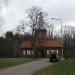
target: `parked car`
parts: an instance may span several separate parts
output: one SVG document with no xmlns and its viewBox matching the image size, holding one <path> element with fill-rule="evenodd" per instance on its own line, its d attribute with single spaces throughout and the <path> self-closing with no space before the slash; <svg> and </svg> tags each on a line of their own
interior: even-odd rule
<svg viewBox="0 0 75 75">
<path fill-rule="evenodd" d="M 59 60 L 59 58 L 57 54 L 55 53 L 50 53 L 49 56 L 49 61 L 52 62 L 58 62 Z"/>
</svg>

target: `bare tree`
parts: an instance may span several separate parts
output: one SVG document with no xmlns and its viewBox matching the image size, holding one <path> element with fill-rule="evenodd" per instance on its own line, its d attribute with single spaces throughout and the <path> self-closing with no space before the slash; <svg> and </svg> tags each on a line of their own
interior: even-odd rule
<svg viewBox="0 0 75 75">
<path fill-rule="evenodd" d="M 35 44 L 35 29 L 41 29 L 45 28 L 45 27 L 47 24 L 46 20 L 47 14 L 43 12 L 42 8 L 34 6 L 33 7 L 27 10 L 26 13 L 28 14 L 27 17 L 29 21 L 28 20 L 28 25 L 31 27 L 32 31 L 32 43 L 33 49 L 35 52 L 35 50 L 37 46 Z M 34 56 L 36 56 L 35 53 L 34 51 Z"/>
<path fill-rule="evenodd" d="M 22 24 L 21 22 L 20 27 L 19 25 L 17 29 L 19 30 L 17 31 L 22 31 L 26 34 L 25 30 L 28 25 L 31 29 L 32 31 L 32 39 L 33 51 L 34 49 L 34 44 L 35 36 L 34 38 L 35 32 L 34 30 L 37 29 L 41 29 L 45 27 L 47 25 L 46 20 L 47 14 L 43 12 L 42 8 L 35 6 L 33 6 L 33 7 L 25 11 L 27 16 L 26 17 L 25 19 L 27 20 L 22 21 Z"/>
<path fill-rule="evenodd" d="M 25 31 L 27 26 L 26 22 L 23 20 L 22 19 L 19 23 L 19 26 L 18 24 L 16 31 L 17 29 L 18 34 L 23 33 L 25 36 L 26 32 L 27 31 Z"/>
<path fill-rule="evenodd" d="M 30 25 L 32 29 L 37 28 L 41 28 L 45 26 L 43 25 L 46 25 L 45 19 L 46 17 L 46 13 L 43 12 L 42 8 L 34 6 L 33 7 L 27 10 L 26 11 L 27 15 L 28 13 L 27 18 L 29 19 L 28 23 L 29 22 L 28 24 Z"/>
<path fill-rule="evenodd" d="M 17 28 L 17 30 L 22 32 L 25 33 L 26 33 L 25 30 L 27 26 L 31 28 L 32 30 L 32 36 L 34 32 L 34 29 L 38 29 L 46 27 L 44 26 L 47 25 L 46 21 L 45 21 L 47 14 L 43 12 L 42 8 L 34 6 L 33 7 L 25 11 L 27 15 L 24 20 L 20 21 L 20 24 Z"/>
</svg>

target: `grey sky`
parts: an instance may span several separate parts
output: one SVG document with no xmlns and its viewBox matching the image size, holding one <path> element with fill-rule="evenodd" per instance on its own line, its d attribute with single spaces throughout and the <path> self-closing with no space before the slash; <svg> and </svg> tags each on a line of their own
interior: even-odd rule
<svg viewBox="0 0 75 75">
<path fill-rule="evenodd" d="M 49 16 L 49 18 L 54 17 L 55 18 L 59 18 L 63 20 L 63 25 L 70 25 L 74 26 L 75 24 L 75 0 L 7 0 L 9 1 L 8 4 L 8 9 L 7 7 L 2 9 L 2 13 L 0 15 L 2 15 L 5 19 L 5 27 L 3 27 L 4 29 L 4 31 L 10 30 L 15 28 L 18 24 L 19 20 L 24 18 L 24 14 L 26 14 L 24 12 L 25 10 L 30 8 L 30 7 L 34 5 L 39 6 L 43 8 L 43 10 L 47 12 Z"/>
</svg>

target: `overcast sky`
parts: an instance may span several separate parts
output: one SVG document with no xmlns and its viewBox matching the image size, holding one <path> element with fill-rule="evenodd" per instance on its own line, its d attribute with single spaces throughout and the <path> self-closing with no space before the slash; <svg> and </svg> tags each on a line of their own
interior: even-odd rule
<svg viewBox="0 0 75 75">
<path fill-rule="evenodd" d="M 15 29 L 15 28 L 18 24 L 19 21 L 24 18 L 25 10 L 30 8 L 34 5 L 38 6 L 43 8 L 44 11 L 48 13 L 50 19 L 52 17 L 62 19 L 63 23 L 63 25 L 70 25 L 74 26 L 75 24 L 75 0 L 8 0 L 8 5 L 4 6 L 3 7 L 0 11 L 0 15 L 5 19 L 5 26 L 3 27 L 4 29 L 4 31 L 11 30 L 11 29 Z"/>
</svg>

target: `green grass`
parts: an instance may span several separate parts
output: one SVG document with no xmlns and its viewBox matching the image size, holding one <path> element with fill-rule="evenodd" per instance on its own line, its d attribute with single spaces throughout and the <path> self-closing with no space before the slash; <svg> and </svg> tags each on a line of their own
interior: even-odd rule
<svg viewBox="0 0 75 75">
<path fill-rule="evenodd" d="M 60 62 L 50 65 L 47 67 L 43 69 L 32 74 L 33 75 L 75 75 L 75 60 L 73 59 L 69 59 L 71 60 L 66 60 L 62 62 Z"/>
<path fill-rule="evenodd" d="M 13 66 L 26 63 L 29 62 L 31 62 L 39 59 L 29 58 L 0 58 L 0 69 L 3 69 L 4 68 Z"/>
</svg>

